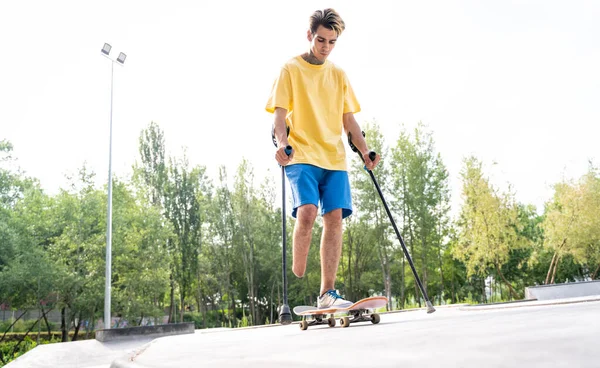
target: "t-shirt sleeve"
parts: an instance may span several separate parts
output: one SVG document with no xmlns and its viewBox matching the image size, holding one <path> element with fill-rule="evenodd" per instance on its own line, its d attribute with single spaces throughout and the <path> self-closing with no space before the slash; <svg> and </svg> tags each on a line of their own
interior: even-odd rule
<svg viewBox="0 0 600 368">
<path fill-rule="evenodd" d="M 361 108 L 347 76 L 344 72 L 343 78 L 344 84 L 344 104 L 343 113 L 357 113 L 361 111 Z"/>
<path fill-rule="evenodd" d="M 286 109 L 288 112 L 292 110 L 292 91 L 291 78 L 289 73 L 287 69 L 282 68 L 280 73 L 278 77 L 275 81 L 272 88 L 271 94 L 266 105 L 266 112 L 274 113 L 276 107 L 280 107 Z"/>
</svg>

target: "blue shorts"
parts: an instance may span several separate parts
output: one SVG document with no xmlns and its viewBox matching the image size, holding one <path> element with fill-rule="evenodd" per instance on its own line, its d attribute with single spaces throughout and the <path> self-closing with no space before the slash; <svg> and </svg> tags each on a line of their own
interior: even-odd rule
<svg viewBox="0 0 600 368">
<path fill-rule="evenodd" d="M 285 167 L 285 171 L 289 181 L 292 192 L 293 200 L 293 207 L 292 216 L 296 218 L 298 207 L 308 204 L 313 204 L 318 208 L 320 203 L 321 209 L 321 216 L 335 209 L 342 209 L 342 218 L 346 218 L 352 214 L 352 203 L 349 179 L 347 171 L 328 170 L 309 164 L 294 164 Z"/>
</svg>

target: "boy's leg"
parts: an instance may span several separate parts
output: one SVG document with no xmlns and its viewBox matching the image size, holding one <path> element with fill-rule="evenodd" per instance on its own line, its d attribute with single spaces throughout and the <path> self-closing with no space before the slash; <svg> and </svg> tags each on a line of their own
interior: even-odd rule
<svg viewBox="0 0 600 368">
<path fill-rule="evenodd" d="M 306 271 L 307 258 L 312 237 L 312 231 L 317 212 L 319 201 L 318 181 L 323 170 L 311 165 L 300 164 L 286 166 L 285 171 L 289 181 L 292 193 L 293 205 L 292 216 L 297 219 L 294 229 L 293 240 L 293 264 L 292 268 L 294 273 L 297 277 L 302 277 Z"/>
<path fill-rule="evenodd" d="M 293 272 L 298 277 L 302 277 L 305 273 L 307 262 L 307 257 L 309 252 L 312 235 L 313 226 L 317 215 L 317 207 L 311 203 L 297 208 L 297 219 L 294 230 L 293 241 Z"/>
<path fill-rule="evenodd" d="M 320 183 L 319 187 L 321 202 L 324 225 L 323 234 L 321 241 L 321 295 L 318 299 L 318 308 L 326 308 L 334 306 L 341 307 L 347 307 L 353 304 L 351 301 L 344 300 L 335 290 L 335 282 L 342 250 L 342 233 L 343 231 L 342 220 L 352 213 L 352 208 L 349 179 L 346 171 L 328 171 Z"/>
<path fill-rule="evenodd" d="M 323 215 L 323 232 L 321 242 L 321 285 L 320 296 L 329 290 L 335 289 L 335 282 L 342 249 L 342 208 L 327 213 Z"/>
</svg>

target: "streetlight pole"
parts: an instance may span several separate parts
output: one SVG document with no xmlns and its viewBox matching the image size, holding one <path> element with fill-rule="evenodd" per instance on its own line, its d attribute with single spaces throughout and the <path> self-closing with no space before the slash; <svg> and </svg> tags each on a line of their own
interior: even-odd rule
<svg viewBox="0 0 600 368">
<path fill-rule="evenodd" d="M 112 257 L 112 127 L 113 105 L 114 66 L 115 60 L 109 57 L 111 45 L 105 43 L 101 51 L 104 56 L 111 60 L 111 82 L 110 105 L 109 152 L 108 186 L 107 213 L 106 257 L 105 286 L 104 316 L 104 329 L 111 329 L 111 291 Z M 122 51 L 116 61 L 123 66 L 126 56 Z"/>
</svg>

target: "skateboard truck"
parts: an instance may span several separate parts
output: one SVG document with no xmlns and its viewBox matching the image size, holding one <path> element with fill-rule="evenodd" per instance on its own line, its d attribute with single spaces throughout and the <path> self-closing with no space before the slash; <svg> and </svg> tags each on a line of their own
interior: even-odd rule
<svg viewBox="0 0 600 368">
<path fill-rule="evenodd" d="M 304 316 L 302 321 L 300 323 L 300 328 L 301 330 L 305 330 L 310 326 L 328 324 L 330 328 L 331 327 L 335 327 L 336 323 L 336 321 L 332 313 L 329 318 L 324 318 L 327 316 L 325 315 L 313 315 L 314 319 L 310 320 L 307 319 L 307 316 Z"/>
<path fill-rule="evenodd" d="M 351 323 L 371 321 L 374 325 L 380 322 L 380 315 L 376 313 L 369 314 L 369 310 L 361 309 L 360 310 L 350 311 L 350 316 L 345 316 L 340 318 L 340 325 L 343 327 L 348 327 Z"/>
</svg>

